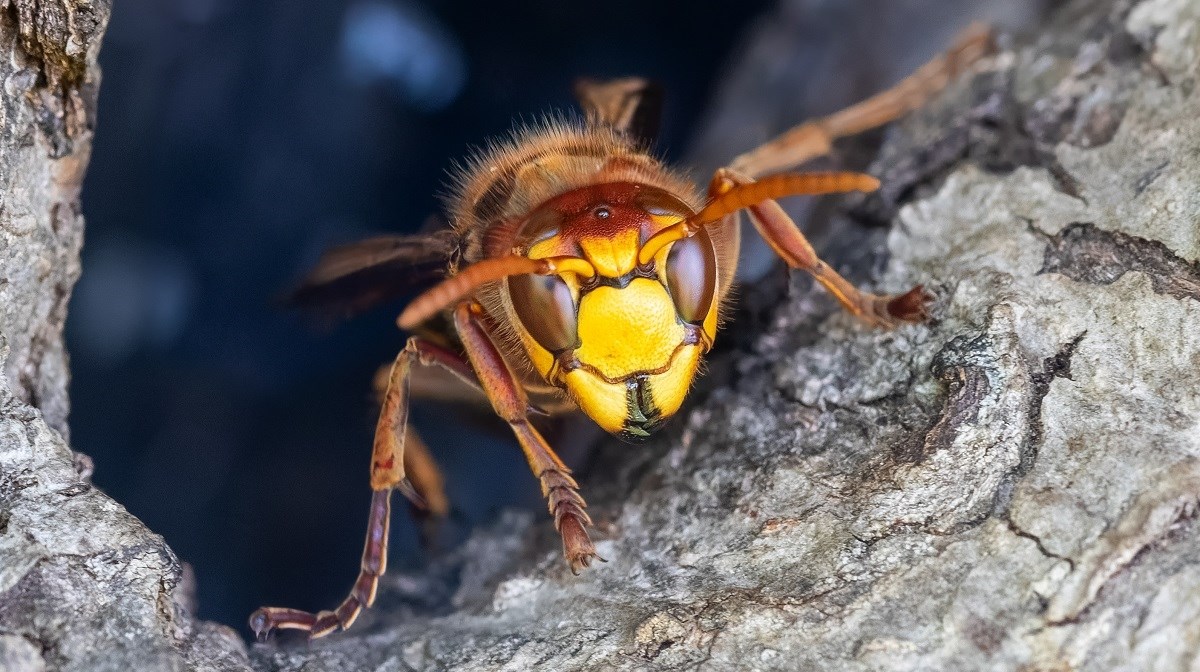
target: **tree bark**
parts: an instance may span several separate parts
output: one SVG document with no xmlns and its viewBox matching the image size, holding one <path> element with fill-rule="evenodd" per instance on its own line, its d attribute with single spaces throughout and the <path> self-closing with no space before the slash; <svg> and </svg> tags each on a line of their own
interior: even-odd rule
<svg viewBox="0 0 1200 672">
<path fill-rule="evenodd" d="M 83 228 L 79 197 L 93 135 L 99 74 L 96 58 L 112 6 L 107 0 L 0 0 L 0 289 L 0 479 L 0 669 L 15 672 L 50 670 L 248 670 L 244 646 L 229 628 L 193 622 L 176 600 L 183 574 L 179 562 L 161 538 L 87 482 L 87 459 L 74 455 L 67 445 L 68 370 L 62 335 L 68 301 L 78 274 Z"/>
</svg>

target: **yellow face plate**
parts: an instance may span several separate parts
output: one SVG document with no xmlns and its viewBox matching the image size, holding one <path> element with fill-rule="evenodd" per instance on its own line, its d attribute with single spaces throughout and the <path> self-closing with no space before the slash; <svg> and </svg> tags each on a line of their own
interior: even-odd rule
<svg viewBox="0 0 1200 672">
<path fill-rule="evenodd" d="M 637 206 L 638 185 L 601 185 L 559 197 L 529 218 L 526 248 L 513 251 L 533 259 L 560 256 L 579 256 L 594 268 L 594 276 L 579 277 L 570 272 L 561 274 L 575 301 L 579 347 L 557 356 L 543 348 L 515 318 L 514 327 L 535 369 L 550 383 L 565 388 L 581 409 L 608 432 L 642 437 L 679 409 L 699 369 L 701 358 L 713 341 L 717 325 L 717 297 L 697 328 L 683 323 L 667 286 L 666 266 L 671 247 L 664 247 L 654 258 L 657 277 L 638 277 L 638 255 L 642 242 L 655 233 L 682 220 L 687 206 L 679 206 L 680 212 L 651 212 L 655 208 Z"/>
<path fill-rule="evenodd" d="M 673 352 L 684 340 L 685 330 L 678 320 L 672 299 L 660 282 L 646 278 L 635 278 L 625 287 L 620 289 L 609 286 L 597 287 L 583 296 L 578 305 L 580 346 L 575 353 L 581 363 L 594 368 L 607 378 L 617 379 L 634 373 L 657 370 L 667 365 Z"/>
</svg>

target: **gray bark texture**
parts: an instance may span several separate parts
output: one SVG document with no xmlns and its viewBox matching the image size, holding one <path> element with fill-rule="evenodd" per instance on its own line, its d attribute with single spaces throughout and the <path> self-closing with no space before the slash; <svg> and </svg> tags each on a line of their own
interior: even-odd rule
<svg viewBox="0 0 1200 672">
<path fill-rule="evenodd" d="M 181 565 L 159 536 L 87 482 L 88 459 L 73 454 L 66 442 L 68 366 L 61 336 L 71 289 L 78 276 L 83 230 L 79 194 L 90 151 L 99 78 L 96 58 L 112 4 L 106 0 L 0 0 L 0 301 L 0 479 L 0 670 L 6 672 L 52 670 L 227 670 L 247 667 L 242 643 L 228 628 L 192 621 L 175 601 L 182 576 Z"/>
<path fill-rule="evenodd" d="M 743 292 L 743 313 L 690 412 L 645 447 L 605 446 L 583 478 L 605 563 L 572 577 L 547 517 L 511 512 L 425 574 L 386 576 L 377 603 L 351 631 L 309 644 L 286 641 L 245 648 L 230 629 L 194 621 L 181 605 L 181 565 L 162 540 L 81 478 L 64 439 L 63 303 L 75 276 L 81 227 L 76 198 L 91 125 L 95 54 L 107 7 L 65 0 L 64 4 L 10 2 L 0 22 L 0 47 L 19 56 L 0 65 L 5 84 L 0 222 L 5 373 L 0 386 L 0 669 L 427 670 L 1200 670 L 1200 393 L 1200 191 L 1200 4 L 1194 0 L 1127 0 L 1068 4 L 1031 39 L 1002 39 L 1002 50 L 921 110 L 890 129 L 870 168 L 885 188 L 832 214 L 807 208 L 824 249 L 856 281 L 894 292 L 922 282 L 938 294 L 932 323 L 883 333 L 862 328 L 801 277 L 782 288 L 773 275 Z M 752 50 L 730 78 L 695 163 L 717 162 L 752 143 L 718 153 L 725 116 L 779 57 Z M 786 3 L 762 36 L 779 35 L 788 26 Z"/>
</svg>

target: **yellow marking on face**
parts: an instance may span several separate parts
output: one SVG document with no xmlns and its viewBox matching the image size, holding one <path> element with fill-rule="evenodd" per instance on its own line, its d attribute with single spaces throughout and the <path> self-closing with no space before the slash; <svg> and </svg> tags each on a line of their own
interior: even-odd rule
<svg viewBox="0 0 1200 672">
<path fill-rule="evenodd" d="M 580 238 L 579 243 L 585 256 L 593 265 L 599 274 L 610 277 L 619 277 L 635 269 L 637 262 L 639 232 L 635 229 L 630 229 L 613 236 L 592 236 Z"/>
<path fill-rule="evenodd" d="M 698 369 L 702 350 L 699 345 L 688 345 L 680 348 L 673 358 L 671 367 L 662 373 L 649 377 L 648 384 L 654 404 L 664 418 L 674 415 L 682 405 Z"/>
<path fill-rule="evenodd" d="M 650 219 L 654 222 L 655 227 L 651 234 L 655 233 L 660 230 L 668 227 L 682 221 L 683 217 L 676 215 L 657 215 L 651 214 Z"/>
<path fill-rule="evenodd" d="M 631 407 L 629 379 L 610 382 L 585 369 L 576 369 L 565 375 L 566 387 L 581 409 L 600 426 L 611 433 L 626 433 L 645 436 L 645 431 L 637 428 L 647 420 L 650 413 L 655 427 L 679 411 L 698 370 L 703 348 L 699 345 L 684 345 L 676 349 L 665 371 L 645 377 L 645 403 L 638 408 Z"/>
<path fill-rule="evenodd" d="M 566 374 L 565 379 L 568 389 L 576 402 L 585 414 L 605 430 L 611 433 L 619 433 L 624 427 L 627 414 L 627 387 L 623 382 L 609 383 L 582 369 L 576 369 Z"/>
<path fill-rule="evenodd" d="M 535 338 L 524 328 L 519 319 L 514 319 L 512 323 L 520 338 L 525 350 L 538 373 L 544 378 L 548 380 L 555 361 L 555 356 L 539 344 Z"/>
<path fill-rule="evenodd" d="M 562 236 L 557 234 L 539 241 L 530 247 L 526 256 L 532 259 L 539 259 L 564 254 L 563 248 L 564 248 Z"/>
<path fill-rule="evenodd" d="M 718 307 L 719 301 L 715 295 L 713 301 L 709 309 L 701 326 L 705 334 L 708 338 L 710 348 L 715 341 L 718 323 L 719 309 Z"/>
<path fill-rule="evenodd" d="M 582 346 L 575 351 L 578 359 L 609 378 L 620 378 L 635 372 L 655 370 L 667 364 L 672 354 L 684 339 L 685 329 L 678 321 L 673 301 L 663 285 L 649 278 L 635 278 L 624 288 L 600 286 L 585 294 L 579 302 L 578 330 Z"/>
</svg>

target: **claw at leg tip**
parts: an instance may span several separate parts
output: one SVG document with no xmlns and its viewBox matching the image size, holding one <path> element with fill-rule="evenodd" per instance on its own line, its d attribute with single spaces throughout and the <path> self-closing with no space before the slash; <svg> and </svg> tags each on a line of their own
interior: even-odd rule
<svg viewBox="0 0 1200 672">
<path fill-rule="evenodd" d="M 256 641 L 260 643 L 266 642 L 272 630 L 268 617 L 264 609 L 258 609 L 249 616 L 249 626 L 254 633 Z"/>
<path fill-rule="evenodd" d="M 568 561 L 569 567 L 573 575 L 578 576 L 581 570 L 590 567 L 590 563 L 591 555 L 584 555 L 579 557 L 571 558 Z"/>
<path fill-rule="evenodd" d="M 888 302 L 886 308 L 888 315 L 897 319 L 909 322 L 920 322 L 929 319 L 929 304 L 934 298 L 932 294 L 925 289 L 923 285 L 917 285 L 907 292 L 892 299 Z"/>
</svg>

